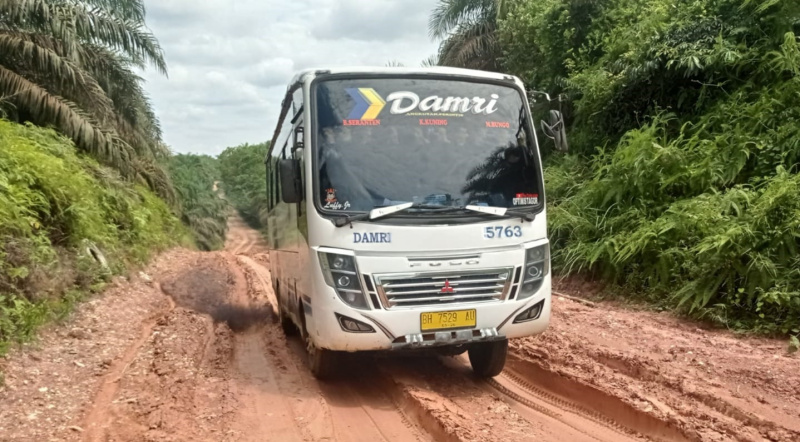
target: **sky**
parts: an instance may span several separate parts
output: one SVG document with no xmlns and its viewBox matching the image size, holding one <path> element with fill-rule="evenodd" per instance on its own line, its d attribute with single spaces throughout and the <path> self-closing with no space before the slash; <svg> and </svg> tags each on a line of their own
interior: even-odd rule
<svg viewBox="0 0 800 442">
<path fill-rule="evenodd" d="M 428 37 L 428 17 L 439 0 L 145 0 L 148 26 L 162 45 L 168 66 L 168 79 L 151 69 L 142 74 L 147 82 L 145 86 L 161 123 L 165 141 L 175 152 L 217 155 L 228 146 L 262 142 L 270 139 L 280 111 L 280 104 L 289 81 L 297 70 L 328 66 L 369 65 L 383 66 L 391 60 L 410 66 L 417 66 L 436 51 L 438 44 Z"/>
</svg>

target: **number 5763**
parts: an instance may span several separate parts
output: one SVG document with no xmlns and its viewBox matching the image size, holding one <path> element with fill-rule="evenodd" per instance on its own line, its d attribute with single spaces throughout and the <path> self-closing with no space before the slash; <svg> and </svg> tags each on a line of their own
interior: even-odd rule
<svg viewBox="0 0 800 442">
<path fill-rule="evenodd" d="M 522 237 L 522 231 L 520 226 L 487 226 L 484 230 L 484 238 L 488 239 L 518 237 Z"/>
</svg>

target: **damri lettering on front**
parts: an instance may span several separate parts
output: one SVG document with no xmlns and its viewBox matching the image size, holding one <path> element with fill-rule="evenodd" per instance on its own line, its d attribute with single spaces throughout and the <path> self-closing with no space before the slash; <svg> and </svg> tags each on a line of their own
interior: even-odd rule
<svg viewBox="0 0 800 442">
<path fill-rule="evenodd" d="M 353 235 L 353 243 L 391 243 L 391 233 L 369 232 L 362 233 L 354 232 Z"/>
<path fill-rule="evenodd" d="M 391 114 L 403 114 L 417 110 L 424 112 L 457 113 L 490 114 L 496 112 L 497 106 L 498 94 L 491 94 L 491 99 L 487 101 L 485 98 L 477 97 L 470 98 L 466 97 L 442 97 L 435 95 L 421 99 L 416 93 L 408 91 L 393 92 L 387 97 L 387 101 L 392 102 L 391 109 Z"/>
</svg>

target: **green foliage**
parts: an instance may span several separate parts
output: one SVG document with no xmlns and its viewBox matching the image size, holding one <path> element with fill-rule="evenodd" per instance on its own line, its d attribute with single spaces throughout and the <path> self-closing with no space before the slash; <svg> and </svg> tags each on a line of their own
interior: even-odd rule
<svg viewBox="0 0 800 442">
<path fill-rule="evenodd" d="M 217 160 L 207 155 L 181 154 L 171 157 L 169 164 L 169 171 L 178 194 L 181 207 L 181 219 L 192 231 L 199 247 L 204 250 L 217 250 L 223 246 L 227 229 L 227 219 L 228 205 L 214 189 L 215 184 L 222 179 L 218 167 Z"/>
<path fill-rule="evenodd" d="M 432 38 L 441 39 L 438 53 L 423 63 L 430 64 L 435 63 L 442 66 L 449 66 L 496 71 L 500 70 L 500 62 L 501 52 L 497 37 L 497 19 L 505 13 L 507 0 L 441 0 L 429 19 L 429 32 Z"/>
<path fill-rule="evenodd" d="M 263 212 L 266 208 L 266 169 L 264 161 L 270 143 L 266 142 L 259 144 L 245 144 L 225 149 L 218 157 L 223 189 L 226 197 L 248 223 L 256 227 L 260 227 Z"/>
<path fill-rule="evenodd" d="M 72 139 L 78 148 L 119 171 L 127 178 L 141 180 L 171 203 L 175 198 L 168 176 L 157 161 L 169 154 L 161 142 L 161 129 L 136 71 L 150 65 L 166 75 L 166 65 L 159 43 L 144 25 L 145 13 L 143 0 L 110 1 L 86 0 L 6 0 L 0 3 L 0 115 L 21 122 L 29 121 L 42 126 L 52 126 Z"/>
<path fill-rule="evenodd" d="M 14 341 L 29 339 L 36 327 L 47 321 L 65 315 L 83 293 L 94 291 L 114 272 L 122 271 L 130 265 L 142 264 L 153 254 L 188 238 L 187 232 L 164 201 L 142 186 L 123 180 L 115 170 L 102 166 L 90 158 L 78 156 L 73 143 L 53 131 L 0 120 L 0 206 L 0 293 L 0 353 Z M 93 244 L 104 256 L 111 266 L 107 270 L 87 249 Z"/>
<path fill-rule="evenodd" d="M 537 1 L 517 0 L 510 3 L 507 14 L 500 21 L 498 35 L 504 54 L 503 62 L 507 70 L 520 76 L 536 89 L 567 93 L 573 100 L 573 107 L 566 110 L 571 124 L 574 151 L 590 155 L 598 144 L 616 143 L 627 130 L 638 127 L 659 108 L 676 112 L 682 119 L 703 115 L 720 100 L 742 87 L 759 88 L 786 80 L 797 66 L 797 41 L 795 35 L 800 4 L 789 1 L 715 0 L 553 0 Z"/>
<path fill-rule="evenodd" d="M 800 204 L 796 195 L 800 187 L 800 53 L 800 3 L 785 0 L 518 0 L 507 3 L 508 11 L 499 21 L 498 34 L 507 70 L 522 77 L 534 89 L 566 94 L 572 100 L 565 110 L 573 154 L 566 156 L 546 152 L 546 183 L 554 266 L 564 272 L 583 272 L 626 286 L 631 292 L 643 292 L 650 300 L 737 328 L 796 334 L 800 324 Z"/>
<path fill-rule="evenodd" d="M 790 355 L 791 354 L 798 352 L 799 349 L 800 351 L 800 341 L 797 336 L 791 336 L 787 347 L 787 351 Z"/>
<path fill-rule="evenodd" d="M 728 114 L 727 119 L 711 113 L 695 124 L 684 124 L 674 136 L 668 130 L 677 117 L 660 113 L 640 129 L 627 132 L 614 151 L 602 151 L 587 163 L 593 174 L 583 181 L 576 179 L 566 187 L 557 183 L 549 212 L 555 252 L 555 265 L 566 271 L 589 271 L 611 280 L 650 290 L 654 297 L 668 296 L 674 305 L 738 327 L 758 322 L 760 328 L 784 333 L 800 325 L 800 253 L 800 201 L 795 197 L 800 189 L 800 175 L 788 171 L 784 158 L 797 154 L 797 149 L 788 149 L 797 138 L 783 136 L 796 130 L 791 121 L 752 119 L 737 120 L 735 113 L 753 111 L 746 105 L 730 106 L 727 102 L 720 105 Z M 581 177 L 587 174 L 565 168 L 564 163 L 579 161 L 574 157 L 548 167 L 547 177 L 560 177 L 562 183 L 569 182 L 568 176 Z M 763 156 L 764 144 L 781 153 Z M 759 108 L 760 99 L 750 105 Z"/>
</svg>

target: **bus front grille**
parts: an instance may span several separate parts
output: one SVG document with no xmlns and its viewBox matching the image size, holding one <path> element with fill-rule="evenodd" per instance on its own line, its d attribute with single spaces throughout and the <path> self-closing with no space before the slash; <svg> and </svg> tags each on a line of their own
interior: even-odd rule
<svg viewBox="0 0 800 442">
<path fill-rule="evenodd" d="M 414 274 L 397 274 L 375 275 L 378 293 L 385 308 L 435 305 L 457 303 L 504 300 L 508 293 L 514 268 L 502 268 L 500 269 L 480 270 L 465 272 L 422 273 Z"/>
</svg>

